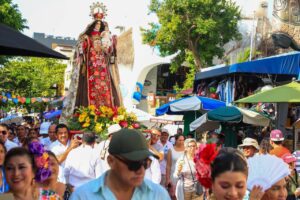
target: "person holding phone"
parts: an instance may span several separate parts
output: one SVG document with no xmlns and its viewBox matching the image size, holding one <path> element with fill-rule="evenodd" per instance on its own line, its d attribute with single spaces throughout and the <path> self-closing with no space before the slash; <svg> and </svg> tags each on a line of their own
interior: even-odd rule
<svg viewBox="0 0 300 200">
<path fill-rule="evenodd" d="M 59 180 L 60 182 L 65 183 L 65 180 L 63 172 L 64 170 L 65 161 L 70 151 L 78 147 L 81 143 L 81 141 L 75 138 L 71 139 L 70 140 L 69 132 L 69 128 L 64 124 L 58 124 L 56 128 L 56 132 L 57 140 L 50 145 L 50 151 L 51 151 L 56 155 L 60 165 Z"/>
</svg>

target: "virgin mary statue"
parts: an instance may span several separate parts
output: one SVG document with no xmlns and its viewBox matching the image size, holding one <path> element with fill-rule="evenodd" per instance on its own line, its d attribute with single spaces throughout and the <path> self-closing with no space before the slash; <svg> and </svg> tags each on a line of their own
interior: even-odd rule
<svg viewBox="0 0 300 200">
<path fill-rule="evenodd" d="M 93 105 L 97 107 L 103 106 L 112 107 L 116 107 L 120 106 L 122 102 L 119 87 L 119 75 L 116 60 L 116 37 L 111 36 L 107 23 L 103 20 L 106 15 L 106 7 L 101 3 L 94 3 L 91 7 L 91 15 L 94 19 L 92 23 L 88 25 L 85 31 L 79 36 L 73 59 L 73 66 L 69 91 L 64 103 L 64 107 L 62 115 L 62 121 L 73 114 L 73 112 L 76 107 Z"/>
</svg>

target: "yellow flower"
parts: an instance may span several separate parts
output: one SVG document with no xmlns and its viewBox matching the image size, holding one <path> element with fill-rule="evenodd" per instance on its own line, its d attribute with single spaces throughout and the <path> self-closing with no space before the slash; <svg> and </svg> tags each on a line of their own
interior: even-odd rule
<svg viewBox="0 0 300 200">
<path fill-rule="evenodd" d="M 118 110 L 118 114 L 121 115 L 125 113 L 126 113 L 126 109 L 123 107 L 119 107 Z"/>
<path fill-rule="evenodd" d="M 98 118 L 98 116 L 95 116 L 94 121 L 95 122 L 97 122 Z"/>
<path fill-rule="evenodd" d="M 48 159 L 49 156 L 47 152 L 44 152 L 42 156 L 44 157 L 42 158 L 46 160 L 47 159 Z"/>
<path fill-rule="evenodd" d="M 90 123 L 85 123 L 81 126 L 84 128 L 91 126 L 90 125 Z"/>
<path fill-rule="evenodd" d="M 91 105 L 87 107 L 89 108 L 89 109 L 93 111 L 97 110 L 96 109 L 95 105 Z"/>
<path fill-rule="evenodd" d="M 119 123 L 120 119 L 119 121 L 118 117 L 114 117 L 113 120 L 113 122 L 118 123 Z"/>
<path fill-rule="evenodd" d="M 78 121 L 81 122 L 83 122 L 85 120 L 86 116 L 87 115 L 81 114 L 80 115 Z"/>
<path fill-rule="evenodd" d="M 90 123 L 90 119 L 91 118 L 87 117 L 86 116 L 85 123 Z"/>
<path fill-rule="evenodd" d="M 94 127 L 95 132 L 99 133 L 100 132 L 104 129 L 102 129 L 102 124 L 100 123 L 96 123 L 95 129 Z"/>
<path fill-rule="evenodd" d="M 121 115 L 117 116 L 117 117 L 119 121 L 125 120 L 123 119 L 125 118 L 124 115 Z"/>
<path fill-rule="evenodd" d="M 48 168 L 49 166 L 47 161 L 44 166 L 44 168 Z"/>
</svg>

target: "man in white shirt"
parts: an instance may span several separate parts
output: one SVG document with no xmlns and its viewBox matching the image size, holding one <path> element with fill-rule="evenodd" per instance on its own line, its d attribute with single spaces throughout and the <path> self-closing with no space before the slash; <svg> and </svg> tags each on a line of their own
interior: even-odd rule
<svg viewBox="0 0 300 200">
<path fill-rule="evenodd" d="M 109 144 L 111 139 L 113 135 L 113 133 L 117 132 L 121 130 L 121 126 L 118 124 L 112 124 L 108 129 L 108 139 L 103 141 L 98 144 L 96 148 L 97 154 L 99 156 L 100 160 L 100 165 L 99 165 L 97 170 L 98 170 L 100 174 L 102 174 L 106 171 L 110 169 L 109 164 L 108 166 L 107 158 L 109 154 L 108 151 Z"/>
<path fill-rule="evenodd" d="M 75 187 L 73 188 L 75 189 L 83 184 L 92 180 L 102 175 L 96 172 L 97 165 L 99 165 L 99 157 L 96 153 L 96 150 L 94 149 L 95 141 L 95 133 L 87 131 L 83 133 L 82 142 L 82 144 L 78 147 L 77 148 L 72 150 L 68 155 L 65 163 L 64 172 L 66 182 Z"/>
<path fill-rule="evenodd" d="M 166 172 L 167 156 L 168 152 L 172 147 L 173 149 L 173 145 L 169 140 L 168 142 L 169 133 L 167 129 L 162 129 L 161 134 L 160 141 L 159 139 L 158 144 L 161 144 L 163 147 L 164 159 L 160 161 L 161 177 L 161 185 L 164 186 L 165 186 L 166 176 Z"/>
<path fill-rule="evenodd" d="M 64 183 L 65 182 L 63 173 L 65 161 L 67 157 L 71 150 L 77 147 L 78 147 L 81 142 L 76 138 L 75 138 L 71 140 L 69 138 L 69 131 L 68 127 L 64 124 L 58 124 L 56 128 L 56 132 L 57 140 L 50 145 L 50 150 L 56 155 L 60 165 L 59 178 L 60 181 Z"/>
<path fill-rule="evenodd" d="M 8 141 L 9 127 L 5 124 L 0 124 L 0 139 L 4 144 L 5 146 L 7 151 L 8 151 L 13 148 L 16 147 L 17 147 L 19 146 L 15 143 L 9 140 Z"/>
<path fill-rule="evenodd" d="M 161 134 L 160 130 L 156 129 L 152 129 L 151 132 L 151 136 L 150 143 L 151 141 L 150 149 L 153 153 L 159 157 L 159 161 L 163 160 L 164 158 L 163 145 L 159 143 L 158 142 L 161 136 Z"/>
</svg>

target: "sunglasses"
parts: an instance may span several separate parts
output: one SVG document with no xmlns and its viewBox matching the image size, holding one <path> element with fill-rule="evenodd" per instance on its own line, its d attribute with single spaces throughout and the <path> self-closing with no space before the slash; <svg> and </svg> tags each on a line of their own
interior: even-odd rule
<svg viewBox="0 0 300 200">
<path fill-rule="evenodd" d="M 7 133 L 7 131 L 0 131 L 1 134 L 2 132 L 2 135 L 6 135 Z"/>
<path fill-rule="evenodd" d="M 115 159 L 116 158 L 127 166 L 130 171 L 135 171 L 139 170 L 142 166 L 146 169 L 148 169 L 150 166 L 152 161 L 150 160 L 152 159 L 146 158 L 145 160 L 137 161 L 132 161 L 126 160 L 118 156 L 114 155 Z"/>
</svg>

